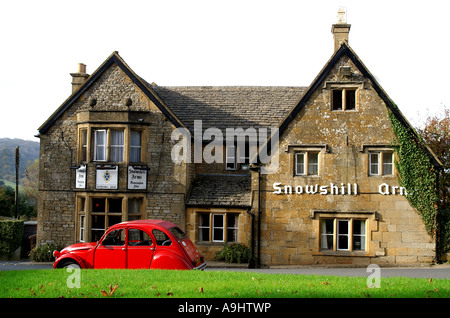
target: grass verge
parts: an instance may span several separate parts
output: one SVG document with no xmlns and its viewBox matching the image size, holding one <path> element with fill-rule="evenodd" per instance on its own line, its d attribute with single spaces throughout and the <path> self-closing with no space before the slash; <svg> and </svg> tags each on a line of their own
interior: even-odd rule
<svg viewBox="0 0 450 318">
<path fill-rule="evenodd" d="M 85 270 L 69 272 L 65 269 L 48 270 L 0 271 L 0 298 L 163 298 L 301 298 L 439 298 L 450 298 L 450 279 L 426 279 L 397 277 L 381 278 L 380 288 L 367 288 L 367 277 L 348 277 L 282 274 L 264 274 L 252 272 L 204 271 L 135 270 Z M 79 288 L 70 286 L 76 285 L 79 281 Z"/>
</svg>

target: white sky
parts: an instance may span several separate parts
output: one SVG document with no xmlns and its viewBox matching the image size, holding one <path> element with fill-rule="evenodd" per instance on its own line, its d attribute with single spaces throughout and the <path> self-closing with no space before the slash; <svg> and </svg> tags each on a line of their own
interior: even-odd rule
<svg viewBox="0 0 450 318">
<path fill-rule="evenodd" d="M 209 0 L 164 0 L 154 1 L 80 0 L 76 1 L 25 0 L 21 1 L 2 1 L 0 5 L 0 102 L 1 108 L 0 137 L 18 138 L 34 140 L 38 128 L 64 101 L 71 93 L 71 72 L 76 72 L 78 62 L 87 64 L 87 71 L 90 75 L 113 51 L 117 51 L 132 69 L 147 81 L 167 86 L 186 85 L 216 85 L 309 86 L 333 53 L 331 25 L 337 21 L 337 11 L 340 6 L 347 8 L 347 21 L 352 25 L 349 40 L 351 46 L 408 119 L 415 124 L 428 114 L 437 113 L 443 105 L 450 106 L 450 64 L 449 60 L 450 4 L 449 0 L 407 1 L 379 0 L 375 1 L 347 0 L 296 1 L 236 0 L 219 1 Z"/>
</svg>

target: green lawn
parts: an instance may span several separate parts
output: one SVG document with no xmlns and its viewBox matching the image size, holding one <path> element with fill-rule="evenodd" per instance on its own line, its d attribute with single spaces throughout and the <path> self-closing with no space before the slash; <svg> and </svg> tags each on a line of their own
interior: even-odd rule
<svg viewBox="0 0 450 318">
<path fill-rule="evenodd" d="M 397 277 L 393 278 L 381 278 L 380 288 L 368 288 L 366 284 L 367 277 L 347 277 L 271 274 L 263 274 L 251 272 L 209 271 L 128 270 L 81 270 L 78 281 L 75 276 L 77 272 L 68 272 L 64 269 L 55 270 L 39 270 L 5 271 L 0 272 L 0 298 L 96 298 L 114 297 L 125 298 L 248 298 L 287 298 L 291 297 L 298 298 L 398 298 L 450 298 L 450 279 L 418 279 Z M 68 283 L 80 282 L 80 288 L 68 287 Z"/>
</svg>

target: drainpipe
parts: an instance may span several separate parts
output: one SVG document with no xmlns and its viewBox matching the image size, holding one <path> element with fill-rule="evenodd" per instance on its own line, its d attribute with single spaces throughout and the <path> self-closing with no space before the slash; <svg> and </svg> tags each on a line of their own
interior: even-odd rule
<svg viewBox="0 0 450 318">
<path fill-rule="evenodd" d="M 258 198 L 257 227 L 257 252 L 256 267 L 259 268 L 261 267 L 260 260 L 260 256 L 261 248 L 260 250 L 261 236 L 261 207 L 260 209 L 261 203 L 261 167 L 259 166 L 252 166 L 250 169 L 253 171 L 257 171 L 258 173 Z"/>
<path fill-rule="evenodd" d="M 250 209 L 247 209 L 247 215 L 248 213 L 251 217 L 251 243 L 250 241 L 251 256 L 252 258 L 249 263 L 248 268 L 255 268 L 254 251 L 254 225 L 255 213 L 254 215 L 251 211 L 250 213 Z"/>
</svg>

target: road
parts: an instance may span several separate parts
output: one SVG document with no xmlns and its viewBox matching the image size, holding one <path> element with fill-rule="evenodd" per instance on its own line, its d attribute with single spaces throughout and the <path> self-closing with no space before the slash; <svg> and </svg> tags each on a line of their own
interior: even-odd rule
<svg viewBox="0 0 450 318">
<path fill-rule="evenodd" d="M 249 271 L 272 274 L 288 274 L 311 275 L 344 276 L 354 277 L 357 276 L 368 277 L 373 271 L 362 268 L 329 268 L 308 266 L 297 268 L 278 268 L 256 269 L 250 269 L 243 267 L 235 267 L 229 268 L 223 267 L 219 264 L 212 264 L 205 271 L 220 271 L 224 270 L 231 271 Z M 380 277 L 393 277 L 397 276 L 417 278 L 450 279 L 450 264 L 442 264 L 444 265 L 428 266 L 406 267 L 382 267 L 380 270 Z M 0 261 L 0 271 L 11 270 L 46 269 L 52 269 L 52 263 L 38 263 L 26 261 Z"/>
</svg>

